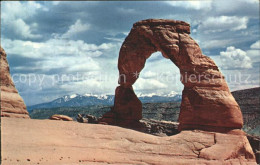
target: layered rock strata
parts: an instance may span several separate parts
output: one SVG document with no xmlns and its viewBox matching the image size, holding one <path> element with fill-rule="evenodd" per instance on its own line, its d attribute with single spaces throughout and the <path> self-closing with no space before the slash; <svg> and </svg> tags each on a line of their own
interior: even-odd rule
<svg viewBox="0 0 260 165">
<path fill-rule="evenodd" d="M 16 89 L 14 84 L 10 75 L 9 66 L 7 61 L 7 57 L 5 52 L 3 48 L 1 47 L 0 46 L 1 64 L 1 73 L 0 77 L 1 85 L 1 117 L 6 117 L 25 118 L 30 118 L 27 110 L 23 100 Z"/>
</svg>

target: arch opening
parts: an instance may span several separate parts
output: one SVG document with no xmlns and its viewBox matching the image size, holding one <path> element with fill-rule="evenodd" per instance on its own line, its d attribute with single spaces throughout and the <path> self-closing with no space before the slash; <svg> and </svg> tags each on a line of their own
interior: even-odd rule
<svg viewBox="0 0 260 165">
<path fill-rule="evenodd" d="M 162 53 L 158 51 L 152 54 L 146 61 L 145 65 L 143 69 L 140 73 L 139 77 L 133 85 L 134 91 L 139 99 L 142 103 L 142 115 L 143 119 L 151 119 L 161 121 L 161 120 L 168 121 L 177 122 L 179 116 L 181 96 L 181 92 L 184 87 L 180 80 L 180 72 L 178 67 L 170 60 L 164 57 L 163 57 Z"/>
</svg>

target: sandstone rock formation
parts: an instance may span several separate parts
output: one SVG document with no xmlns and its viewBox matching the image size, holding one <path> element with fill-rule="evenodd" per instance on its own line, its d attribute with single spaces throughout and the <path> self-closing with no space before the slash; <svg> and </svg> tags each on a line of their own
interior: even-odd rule
<svg viewBox="0 0 260 165">
<path fill-rule="evenodd" d="M 98 120 L 95 116 L 91 115 L 88 114 L 84 116 L 84 114 L 78 114 L 76 119 L 77 119 L 78 122 L 83 123 L 88 123 L 97 124 L 98 122 Z"/>
<path fill-rule="evenodd" d="M 190 31 L 190 25 L 182 21 L 155 19 L 150 19 L 136 22 L 126 38 L 120 50 L 118 62 L 119 76 L 119 82 L 120 86 L 116 87 L 114 108 L 102 117 L 101 121 L 110 124 L 132 127 L 138 126 L 138 122 L 142 117 L 142 108 L 141 103 L 134 92 L 132 86 L 138 78 L 139 74 L 144 67 L 147 59 L 155 52 L 160 51 L 165 58 L 169 59 L 180 69 L 180 73 L 182 77 L 181 81 L 184 85 L 182 97 L 181 109 L 179 119 L 179 130 L 196 129 L 211 131 L 226 132 L 233 129 L 241 129 L 243 124 L 242 114 L 240 108 L 230 92 L 224 77 L 220 72 L 213 60 L 202 54 L 200 47 L 189 35 Z"/>
<path fill-rule="evenodd" d="M 1 85 L 1 116 L 4 117 L 9 117 L 26 118 L 30 118 L 23 100 L 19 94 L 12 80 L 10 75 L 9 66 L 7 60 L 6 54 L 3 48 L 1 47 L 0 46 L 1 64 L 1 73 L 0 77 Z"/>
<path fill-rule="evenodd" d="M 81 165 L 103 165 L 107 164 L 112 165 L 170 165 L 230 165 L 256 165 L 253 153 L 246 137 L 239 135 L 233 135 L 213 132 L 197 131 L 184 131 L 174 136 L 160 137 L 147 134 L 128 129 L 108 125 L 92 124 L 84 124 L 76 122 L 62 122 L 51 120 L 31 120 L 21 119 L 3 118 L 1 122 L 2 126 L 2 144 L 1 148 L 2 164 L 9 165 L 15 164 L 24 165 L 32 164 L 33 165 L 39 164 L 52 165 Z M 30 162 L 26 161 L 30 158 Z"/>
<path fill-rule="evenodd" d="M 140 124 L 141 122 L 143 126 L 144 127 L 143 132 L 146 133 L 158 136 L 170 136 L 175 135 L 179 133 L 178 128 L 179 123 L 175 122 L 165 121 L 161 121 L 150 119 L 142 118 L 144 119 L 140 120 Z"/>
<path fill-rule="evenodd" d="M 72 121 L 74 120 L 70 117 L 65 115 L 54 114 L 56 115 L 53 115 L 48 119 L 53 120 L 59 120 L 68 121 Z"/>
</svg>

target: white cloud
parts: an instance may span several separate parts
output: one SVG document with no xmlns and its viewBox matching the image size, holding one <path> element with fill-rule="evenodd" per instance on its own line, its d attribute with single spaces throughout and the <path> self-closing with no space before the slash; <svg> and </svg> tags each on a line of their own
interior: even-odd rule
<svg viewBox="0 0 260 165">
<path fill-rule="evenodd" d="M 245 29 L 247 28 L 248 18 L 246 17 L 228 16 L 221 16 L 219 17 L 209 17 L 204 21 L 200 24 L 199 23 L 198 29 L 199 31 L 207 33 L 216 32 L 229 31 L 227 30 L 235 31 Z"/>
<path fill-rule="evenodd" d="M 20 66 L 15 68 L 22 71 L 23 69 L 30 70 L 41 70 L 44 72 L 49 71 L 52 69 L 62 69 L 66 72 L 81 72 L 93 70 L 100 70 L 99 63 L 96 59 L 102 57 L 103 54 L 107 54 L 107 52 L 114 50 L 117 45 L 114 45 L 110 43 L 104 43 L 100 45 L 90 44 L 86 43 L 81 40 L 76 41 L 72 40 L 52 39 L 48 40 L 45 42 L 37 42 L 17 40 L 2 39 L 2 45 L 6 52 L 10 55 L 15 54 L 13 55 L 18 55 L 24 57 L 38 59 L 42 60 L 37 62 L 34 68 L 29 68 L 26 66 Z"/>
<path fill-rule="evenodd" d="M 135 90 L 138 94 L 138 92 L 145 93 L 168 93 L 171 91 L 181 92 L 183 88 L 183 85 L 180 80 L 180 72 L 178 68 L 171 60 L 164 58 L 160 52 L 156 52 L 151 55 L 151 57 L 146 60 L 145 66 L 143 70 L 141 71 L 140 76 L 134 85 L 135 86 Z"/>
<path fill-rule="evenodd" d="M 79 72 L 79 71 L 81 72 L 93 70 L 100 70 L 100 68 L 98 62 L 97 62 L 90 57 L 87 57 L 83 58 L 73 58 L 75 59 L 67 58 L 67 61 L 66 59 L 65 64 L 69 65 L 68 70 L 68 71 L 75 72 Z M 61 65 L 61 67 L 63 66 L 65 65 Z M 64 58 L 61 59 L 64 60 Z"/>
<path fill-rule="evenodd" d="M 34 34 L 31 32 L 37 28 L 36 23 L 32 23 L 31 25 L 28 25 L 25 20 L 29 18 L 34 16 L 38 10 L 48 11 L 48 8 L 47 8 L 36 2 L 32 1 L 24 2 L 14 1 L 12 2 L 3 2 L 2 4 L 3 6 L 1 7 L 2 11 L 1 12 L 2 26 L 6 26 L 9 30 L 13 31 L 16 35 L 24 39 L 36 39 L 41 37 L 41 35 L 39 34 Z"/>
<path fill-rule="evenodd" d="M 12 23 L 11 27 L 15 27 L 14 30 L 15 34 L 19 36 L 19 35 L 23 37 L 25 39 L 36 39 L 41 37 L 41 35 L 37 34 L 32 34 L 31 29 L 31 27 L 25 23 L 22 19 L 21 20 L 20 18 L 16 20 L 12 22 Z M 33 24 L 34 28 L 36 24 Z"/>
<path fill-rule="evenodd" d="M 79 40 L 75 41 L 75 40 L 52 39 L 51 39 L 44 42 L 35 42 L 29 41 L 15 40 L 7 39 L 3 38 L 2 41 L 3 48 L 5 49 L 8 54 L 14 54 L 30 58 L 43 58 L 57 56 L 75 56 L 79 58 L 80 57 L 98 57 L 102 55 L 104 51 L 113 49 L 116 46 L 111 43 L 104 43 L 100 45 L 90 44 L 83 42 L 85 41 Z"/>
<path fill-rule="evenodd" d="M 212 1 L 210 0 L 207 1 L 166 1 L 166 3 L 168 3 L 170 5 L 177 7 L 181 7 L 189 9 L 202 10 L 200 9 L 209 10 L 212 8 Z"/>
<path fill-rule="evenodd" d="M 8 54 L 14 54 L 19 55 L 24 57 L 35 58 L 39 58 L 43 56 L 42 53 L 45 53 L 38 51 L 45 45 L 42 43 L 34 42 L 30 41 L 14 40 L 2 38 L 1 41 L 1 43 L 3 47 L 7 53 Z"/>
<path fill-rule="evenodd" d="M 142 90 L 153 90 L 155 91 L 162 88 L 167 88 L 167 85 L 155 79 L 144 79 L 140 77 L 133 86 L 135 90 L 139 91 Z"/>
<path fill-rule="evenodd" d="M 157 73 L 153 72 L 149 70 L 150 71 L 147 71 L 143 73 L 141 73 L 143 78 L 152 78 L 157 76 Z"/>
<path fill-rule="evenodd" d="M 235 47 L 231 46 L 229 47 L 227 47 L 226 51 L 224 51 L 220 52 L 220 57 L 222 64 L 221 63 L 221 68 L 226 69 L 247 69 L 252 68 L 252 62 L 250 58 L 245 51 L 244 51 L 240 49 L 236 49 Z"/>
<path fill-rule="evenodd" d="M 50 57 L 45 59 L 41 61 L 36 62 L 36 67 L 31 69 L 40 69 L 46 71 L 44 72 L 49 71 L 52 69 L 62 69 L 66 72 L 70 72 L 68 73 L 75 72 L 84 72 L 88 71 L 99 70 L 100 68 L 98 62 L 97 62 L 93 59 L 90 57 L 82 57 L 80 58 L 76 56 L 66 57 L 62 56 L 64 57 Z"/>
<path fill-rule="evenodd" d="M 2 4 L 1 11 L 2 9 L 1 15 L 2 19 L 6 21 L 11 21 L 19 18 L 24 19 L 28 19 L 26 18 L 32 17 L 36 14 L 37 10 L 48 10 L 47 8 L 41 5 L 41 4 L 34 1 L 23 2 L 15 1 L 10 2 L 4 1 L 6 2 L 2 2 Z"/>
<path fill-rule="evenodd" d="M 260 50 L 252 49 L 246 51 L 247 55 L 251 58 L 249 59 L 252 59 L 253 62 L 260 62 Z"/>
<path fill-rule="evenodd" d="M 257 41 L 250 46 L 251 49 L 260 49 L 260 40 Z"/>
<path fill-rule="evenodd" d="M 90 25 L 88 24 L 83 24 L 79 18 L 75 23 L 76 24 L 71 25 L 68 30 L 68 31 L 61 36 L 64 38 L 69 38 L 78 33 L 80 33 L 86 31 L 90 28 Z"/>
</svg>

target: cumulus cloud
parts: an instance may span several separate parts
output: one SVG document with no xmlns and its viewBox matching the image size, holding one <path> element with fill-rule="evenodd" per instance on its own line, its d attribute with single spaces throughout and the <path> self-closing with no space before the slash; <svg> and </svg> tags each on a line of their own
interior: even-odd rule
<svg viewBox="0 0 260 165">
<path fill-rule="evenodd" d="M 159 89 L 166 88 L 167 88 L 167 85 L 163 83 L 158 80 L 154 79 L 144 79 L 140 77 L 133 86 L 135 90 L 139 91 L 142 90 L 153 90 L 155 91 Z"/>
<path fill-rule="evenodd" d="M 246 51 L 246 52 L 248 56 L 249 58 L 250 56 L 250 60 L 251 58 L 253 62 L 260 62 L 260 50 L 258 49 L 250 49 Z"/>
<path fill-rule="evenodd" d="M 3 7 L 1 7 L 2 11 L 1 13 L 2 25 L 3 26 L 5 27 L 4 30 L 8 31 L 8 30 L 14 33 L 18 36 L 23 39 L 36 39 L 41 37 L 41 35 L 39 34 L 35 34 L 34 35 L 33 30 L 38 27 L 36 23 L 29 24 L 24 21 L 32 17 L 36 14 L 37 10 L 48 11 L 48 8 L 47 8 L 43 6 L 39 3 L 32 1 L 24 2 L 14 1 L 12 2 L 4 2 L 2 3 Z"/>
<path fill-rule="evenodd" d="M 1 15 L 2 19 L 6 21 L 11 21 L 19 18 L 24 19 L 28 19 L 26 18 L 32 17 L 36 14 L 37 10 L 45 10 L 47 11 L 48 9 L 40 4 L 34 1 L 22 2 L 17 1 L 13 1 L 11 2 L 2 2 L 2 6 L 1 11 L 2 9 Z"/>
<path fill-rule="evenodd" d="M 260 40 L 257 41 L 250 46 L 251 49 L 260 49 Z"/>
<path fill-rule="evenodd" d="M 245 29 L 247 28 L 248 18 L 246 17 L 228 16 L 222 16 L 218 17 L 209 17 L 204 21 L 199 24 L 198 29 L 206 33 L 214 32 L 231 31 L 235 31 Z"/>
<path fill-rule="evenodd" d="M 76 24 L 71 25 L 68 30 L 68 31 L 61 36 L 64 38 L 69 38 L 77 34 L 78 33 L 80 33 L 86 31 L 90 28 L 90 25 L 88 24 L 83 24 L 79 18 L 75 23 Z"/>
<path fill-rule="evenodd" d="M 13 67 L 17 72 L 26 70 L 29 72 L 41 71 L 42 73 L 46 72 L 50 72 L 53 70 L 60 70 L 59 72 L 63 73 L 66 72 L 70 73 L 81 72 L 85 72 L 93 70 L 100 70 L 99 60 L 95 58 L 102 58 L 102 55 L 107 53 L 111 51 L 115 48 L 115 45 L 108 43 L 104 43 L 100 45 L 90 44 L 84 42 L 80 40 L 76 41 L 72 40 L 50 39 L 45 42 L 37 42 L 17 40 L 3 39 L 2 44 L 6 51 L 10 55 L 15 55 L 26 58 L 31 59 L 35 59 L 36 61 L 32 63 L 34 65 L 29 67 L 25 65 Z"/>
<path fill-rule="evenodd" d="M 240 49 L 236 49 L 235 47 L 231 46 L 229 47 L 227 47 L 226 51 L 224 51 L 220 52 L 220 56 L 222 64 L 221 63 L 221 68 L 226 69 L 247 69 L 252 68 L 252 62 L 250 58 L 245 51 L 244 51 Z"/>
<path fill-rule="evenodd" d="M 199 10 L 203 9 L 206 10 L 210 10 L 212 7 L 212 1 L 210 0 L 208 1 L 167 1 L 165 2 L 172 6 L 179 7 L 181 7 L 189 9 Z"/>
<path fill-rule="evenodd" d="M 90 44 L 83 42 L 85 41 L 79 40 L 75 41 L 75 40 L 53 39 L 48 40 L 45 42 L 40 42 L 24 41 L 20 40 L 2 39 L 2 44 L 6 51 L 10 54 L 14 54 L 30 58 L 40 58 L 56 56 L 74 56 L 78 57 L 78 58 L 83 56 L 92 57 L 97 57 L 101 56 L 103 51 L 112 49 L 115 45 L 111 43 L 104 43 L 100 45 Z"/>
<path fill-rule="evenodd" d="M 250 49 L 246 51 L 247 55 L 251 58 L 253 62 L 260 62 L 260 40 L 257 41 L 250 46 L 251 49 Z"/>
<path fill-rule="evenodd" d="M 14 22 L 12 24 L 13 27 L 17 27 L 13 29 L 15 30 L 14 31 L 16 35 L 19 35 L 26 39 L 36 39 L 41 37 L 41 35 L 39 34 L 33 34 L 31 30 L 31 27 L 25 23 L 22 19 L 18 18 L 20 19 L 14 20 Z M 35 27 L 36 24 L 31 25 Z"/>
</svg>

